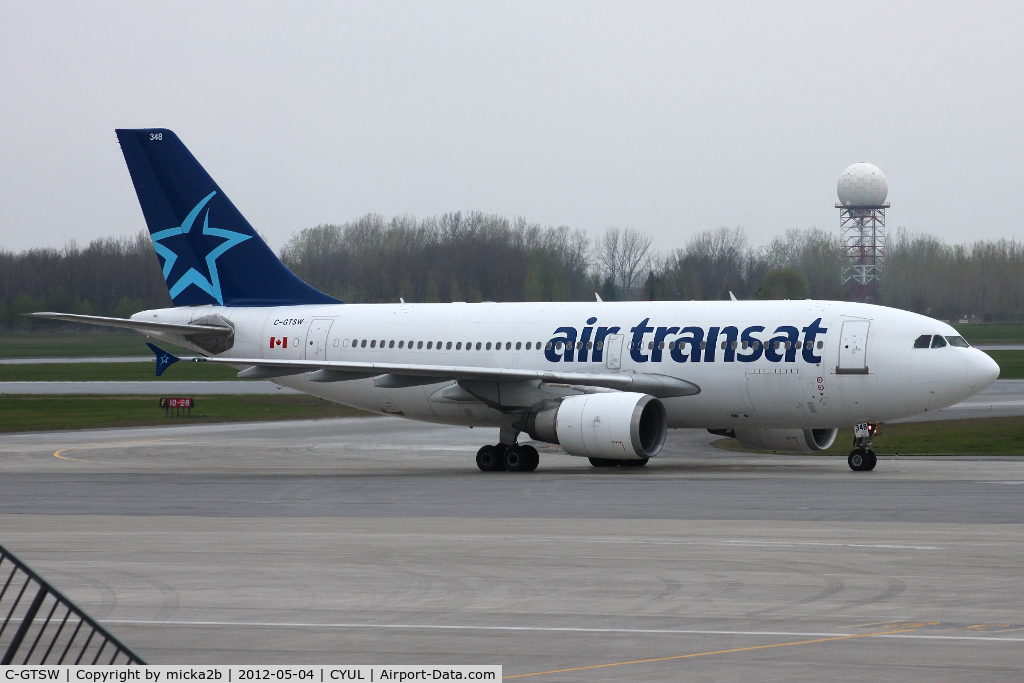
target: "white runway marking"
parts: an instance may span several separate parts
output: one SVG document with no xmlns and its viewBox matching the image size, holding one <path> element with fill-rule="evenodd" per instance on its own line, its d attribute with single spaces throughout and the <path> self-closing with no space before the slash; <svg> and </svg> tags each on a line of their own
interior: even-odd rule
<svg viewBox="0 0 1024 683">
<path fill-rule="evenodd" d="M 413 624 L 334 623 L 206 621 L 173 621 L 104 619 L 104 624 L 180 626 L 185 627 L 208 626 L 214 627 L 283 628 L 319 628 L 449 630 L 469 630 L 525 632 L 608 633 L 643 634 L 764 636 L 777 637 L 835 637 L 850 636 L 850 632 L 789 632 L 667 629 L 556 627 Z M 870 637 L 938 640 L 1024 642 L 1024 638 L 911 634 L 879 634 Z"/>
<path fill-rule="evenodd" d="M 536 539 L 521 539 L 522 542 L 563 543 L 568 542 L 583 543 L 653 545 L 710 546 L 763 547 L 844 547 L 890 549 L 929 550 L 940 550 L 944 548 L 936 546 L 922 546 L 887 544 L 869 544 L 847 543 L 817 542 L 727 541 L 669 541 L 647 540 L 615 539 L 542 538 Z"/>
</svg>

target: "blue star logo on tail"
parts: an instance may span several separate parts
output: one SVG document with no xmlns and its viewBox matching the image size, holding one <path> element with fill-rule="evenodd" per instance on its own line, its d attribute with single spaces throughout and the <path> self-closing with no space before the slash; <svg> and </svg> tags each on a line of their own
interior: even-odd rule
<svg viewBox="0 0 1024 683">
<path fill-rule="evenodd" d="M 197 247 L 208 244 L 208 240 L 193 239 L 199 235 L 191 232 L 199 215 L 210 200 L 217 194 L 215 190 L 201 200 L 191 211 L 180 226 L 170 228 L 151 234 L 156 252 L 164 259 L 163 274 L 173 300 L 190 285 L 194 285 L 214 298 L 219 304 L 223 305 L 223 298 L 216 263 L 217 259 L 233 247 L 251 238 L 252 236 L 228 230 L 209 227 L 209 209 L 207 209 L 203 219 L 202 235 L 221 238 L 226 240 L 210 250 L 204 256 Z M 207 276 L 192 266 L 172 283 L 171 278 L 176 263 L 184 253 L 193 253 L 197 264 L 201 260 L 205 261 Z M 163 242 L 176 243 L 176 248 Z"/>
</svg>

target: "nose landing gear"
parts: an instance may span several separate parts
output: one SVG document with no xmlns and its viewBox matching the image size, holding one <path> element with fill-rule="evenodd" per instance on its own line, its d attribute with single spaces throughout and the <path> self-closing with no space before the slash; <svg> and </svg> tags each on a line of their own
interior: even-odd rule
<svg viewBox="0 0 1024 683">
<path fill-rule="evenodd" d="M 877 425 L 872 425 L 865 423 L 860 423 L 854 426 L 854 444 L 856 448 L 850 454 L 848 458 L 848 464 L 852 471 L 870 471 L 874 469 L 877 463 L 876 454 L 871 449 L 873 436 L 877 431 Z"/>
<path fill-rule="evenodd" d="M 848 458 L 848 464 L 853 471 L 870 471 L 875 468 L 877 461 L 876 453 L 869 449 L 857 449 L 852 451 Z"/>
</svg>

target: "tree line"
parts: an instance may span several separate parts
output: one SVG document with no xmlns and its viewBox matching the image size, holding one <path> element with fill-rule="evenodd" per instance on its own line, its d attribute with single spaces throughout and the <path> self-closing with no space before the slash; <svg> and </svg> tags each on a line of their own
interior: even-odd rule
<svg viewBox="0 0 1024 683">
<path fill-rule="evenodd" d="M 349 223 L 319 225 L 296 232 L 281 250 L 281 258 L 297 275 L 319 289 L 348 302 L 548 301 L 593 300 L 595 292 L 606 300 L 725 300 L 732 294 L 741 299 L 844 299 L 840 278 L 845 252 L 838 231 L 792 229 L 763 246 L 753 247 L 742 228 L 721 228 L 696 234 L 682 246 L 663 253 L 654 249 L 650 235 L 638 230 L 610 228 L 593 240 L 583 230 L 542 225 L 490 214 L 457 212 L 423 219 L 369 215 Z M 171 306 L 150 237 L 143 231 L 134 237 L 97 239 L 83 248 L 73 241 L 62 249 L 0 250 L 0 324 L 8 328 L 32 323 L 19 314 L 39 309 L 125 317 L 141 309 Z M 971 315 L 994 322 L 1024 321 L 1024 243 L 1010 239 L 979 241 L 968 244 L 948 244 L 936 238 L 899 229 L 889 239 L 879 302 L 946 320 Z"/>
</svg>

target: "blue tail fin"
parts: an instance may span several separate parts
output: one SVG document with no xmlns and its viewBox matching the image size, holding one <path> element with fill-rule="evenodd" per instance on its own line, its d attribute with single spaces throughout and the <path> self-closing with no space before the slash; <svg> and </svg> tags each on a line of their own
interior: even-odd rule
<svg viewBox="0 0 1024 683">
<path fill-rule="evenodd" d="M 171 365 L 179 361 L 180 359 L 172 354 L 163 350 L 151 343 L 147 342 L 147 346 L 156 354 L 156 376 L 161 376 L 164 371 Z"/>
<path fill-rule="evenodd" d="M 260 237 L 174 133 L 166 129 L 118 129 L 116 132 L 175 307 L 208 304 L 232 306 L 265 306 L 334 303 L 341 302 L 312 288 L 290 272 Z"/>
</svg>

